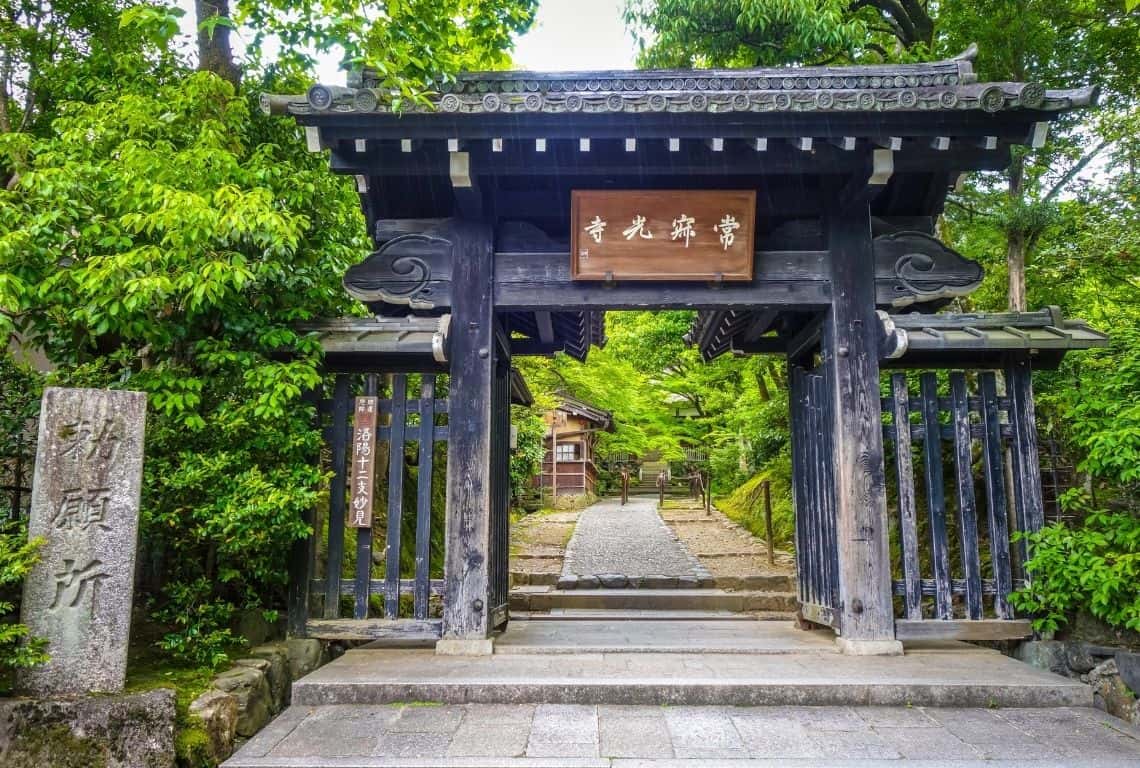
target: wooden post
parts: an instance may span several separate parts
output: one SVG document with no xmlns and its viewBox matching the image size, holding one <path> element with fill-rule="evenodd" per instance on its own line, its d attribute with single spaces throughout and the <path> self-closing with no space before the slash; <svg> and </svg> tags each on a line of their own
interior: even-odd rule
<svg viewBox="0 0 1140 768">
<path fill-rule="evenodd" d="M 347 453 L 349 437 L 348 419 L 350 392 L 350 382 L 348 374 L 338 374 L 335 379 L 333 398 L 331 434 L 332 449 L 331 454 L 333 476 L 330 483 L 327 560 L 323 615 L 327 620 L 340 618 L 340 592 L 344 549 L 347 478 Z"/>
<path fill-rule="evenodd" d="M 449 435 L 447 477 L 445 578 L 443 617 L 443 637 L 437 645 L 437 653 L 486 655 L 491 652 L 489 608 L 486 604 L 489 584 L 490 522 L 492 506 L 491 464 L 492 388 L 494 373 L 494 319 L 492 303 L 492 229 L 486 224 L 463 221 L 455 223 L 453 253 L 453 298 L 449 408 Z"/>
<path fill-rule="evenodd" d="M 1030 533 L 1038 531 L 1044 526 L 1044 506 L 1042 496 L 1031 365 L 1027 357 L 1015 357 L 1008 362 L 1006 370 L 1006 388 L 1010 403 L 1009 413 L 1013 434 L 1011 450 L 1013 482 L 1012 487 L 1018 530 Z M 1019 542 L 1022 570 L 1026 560 L 1032 555 L 1025 540 Z M 1025 571 L 1022 576 L 1028 580 L 1031 575 Z"/>
<path fill-rule="evenodd" d="M 705 509 L 706 515 L 711 515 L 712 503 L 711 505 L 712 482 L 711 468 L 705 474 L 704 486 L 705 490 Z"/>
<path fill-rule="evenodd" d="M 875 312 L 874 264 L 869 204 L 862 198 L 855 202 L 833 201 L 826 223 L 832 273 L 832 304 L 823 327 L 823 355 L 830 361 L 828 382 L 835 408 L 832 422 L 835 487 L 835 516 L 838 558 L 840 648 L 846 653 L 864 655 L 901 655 L 902 645 L 896 640 L 892 600 L 878 358 L 879 322 Z"/>
<path fill-rule="evenodd" d="M 316 508 L 310 507 L 301 514 L 303 522 L 314 529 L 308 537 L 296 540 L 293 545 L 290 560 L 288 595 L 287 632 L 290 637 L 301 638 L 306 637 L 306 625 L 309 618 L 311 581 L 316 557 L 316 541 L 319 533 L 316 529 Z M 319 409 L 320 389 L 310 389 L 303 393 L 302 400 L 308 406 L 313 408 L 315 427 L 320 430 L 322 421 Z M 312 461 L 319 466 L 321 450 L 317 449 L 312 456 Z M 17 467 L 16 486 L 20 487 L 22 475 Z M 20 511 L 18 503 L 13 512 L 18 515 Z"/>
<path fill-rule="evenodd" d="M 768 552 L 768 561 L 769 565 L 775 565 L 774 548 L 774 537 L 772 519 L 772 513 L 770 491 L 770 481 L 765 479 L 762 483 L 765 529 Z"/>
</svg>

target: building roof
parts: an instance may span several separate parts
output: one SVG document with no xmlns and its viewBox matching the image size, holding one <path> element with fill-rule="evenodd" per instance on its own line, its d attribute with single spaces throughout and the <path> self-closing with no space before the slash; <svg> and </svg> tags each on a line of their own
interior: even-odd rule
<svg viewBox="0 0 1140 768">
<path fill-rule="evenodd" d="M 584 418 L 599 425 L 604 431 L 614 432 L 614 425 L 612 412 L 602 409 L 587 402 L 561 392 L 556 394 L 559 403 L 556 409 L 570 414 Z"/>
<path fill-rule="evenodd" d="M 876 277 L 880 306 L 896 309 L 903 300 L 934 309 L 971 290 L 980 278 L 980 268 L 950 252 L 936 262 L 956 264 L 952 282 L 926 287 L 922 274 L 899 273 L 898 253 L 891 259 L 889 237 L 931 237 L 947 195 L 962 173 L 1007 169 L 1015 146 L 1044 144 L 1051 119 L 1096 102 L 1096 88 L 1049 89 L 1036 82 L 979 82 L 972 64 L 978 52 L 973 46 L 960 56 L 936 62 L 840 67 L 787 67 L 732 70 L 671 70 L 466 73 L 440 85 L 424 104 L 407 103 L 395 113 L 377 87 L 381 79 L 367 69 L 349 76 L 346 86 L 316 85 L 305 94 L 263 95 L 262 106 L 267 112 L 292 116 L 304 129 L 309 149 L 328 152 L 333 171 L 355 176 L 371 231 L 383 248 L 379 222 L 422 227 L 454 217 L 478 218 L 496 227 L 496 259 L 524 263 L 529 253 L 569 253 L 570 198 L 574 189 L 756 190 L 756 251 L 823 252 L 818 225 L 833 194 L 856 189 L 866 198 L 884 249 L 884 274 Z M 503 321 L 518 354 L 547 354 L 560 350 L 579 358 L 605 339 L 601 312 L 547 306 L 504 313 Z M 744 332 L 753 344 L 772 327 L 790 329 L 807 317 L 762 316 L 742 311 L 702 318 L 705 332 L 718 339 L 717 354 L 732 348 L 732 338 Z"/>
<path fill-rule="evenodd" d="M 1105 347 L 1108 343 L 1108 336 L 1091 328 L 1082 320 L 1066 319 L 1058 306 L 1034 312 L 961 313 L 930 314 L 914 312 L 899 314 L 880 313 L 884 326 L 893 336 L 892 349 L 882 362 L 883 367 L 1001 367 L 1009 353 L 1029 353 L 1039 367 L 1054 368 L 1068 351 Z M 771 328 L 772 315 L 757 311 L 700 312 L 686 340 L 698 346 L 704 359 L 709 360 L 726 353 L 786 353 L 793 348 L 807 349 L 818 342 L 818 322 L 813 339 L 810 325 L 783 330 Z"/>
<path fill-rule="evenodd" d="M 779 67 L 730 70 L 660 70 L 553 72 L 510 71 L 462 73 L 453 81 L 441 83 L 426 104 L 404 104 L 401 114 L 432 113 L 440 117 L 514 114 L 551 115 L 787 113 L 792 112 L 852 113 L 878 111 L 980 111 L 990 113 L 1015 110 L 1055 111 L 1090 104 L 1096 95 L 1092 88 L 1049 90 L 1037 83 L 979 83 L 971 65 L 978 51 L 973 47 L 954 59 L 927 63 L 837 67 Z M 325 113 L 371 115 L 393 113 L 377 87 L 381 77 L 367 68 L 350 76 L 348 87 L 316 85 L 305 95 L 262 96 L 263 109 L 300 116 Z"/>
</svg>

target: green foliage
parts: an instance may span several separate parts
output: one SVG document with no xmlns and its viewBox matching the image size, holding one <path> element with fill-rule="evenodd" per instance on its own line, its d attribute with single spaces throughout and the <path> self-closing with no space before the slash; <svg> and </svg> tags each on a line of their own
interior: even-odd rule
<svg viewBox="0 0 1140 768">
<path fill-rule="evenodd" d="M 1140 487 L 1140 326 L 1127 324 L 1114 330 L 1111 349 L 1106 353 L 1083 360 L 1083 386 L 1064 389 L 1058 396 L 1073 439 L 1085 456 L 1078 468 L 1124 487 Z"/>
<path fill-rule="evenodd" d="M 318 4 L 300 4 L 292 0 L 237 0 L 234 4 L 236 21 L 253 30 L 252 53 L 258 58 L 266 41 L 276 39 L 284 43 L 277 66 L 311 71 L 315 62 L 309 52 L 343 52 L 342 66 L 371 66 L 380 78 L 379 90 L 385 94 L 397 94 L 396 98 L 420 97 L 441 79 L 463 70 L 499 69 L 508 65 L 512 37 L 525 31 L 533 21 L 538 0 L 404 0 L 371 6 L 365 14 L 357 3 L 333 0 Z"/>
<path fill-rule="evenodd" d="M 131 388 L 147 392 L 149 405 L 142 515 L 143 537 L 150 558 L 163 563 L 166 584 L 153 595 L 155 609 L 177 626 L 163 645 L 177 656 L 216 664 L 229 640 L 225 626 L 233 608 L 277 603 L 283 590 L 288 543 L 309 533 L 300 514 L 315 503 L 318 479 L 313 458 L 321 442 L 301 393 L 319 383 L 319 349 L 294 326 L 313 317 L 342 315 L 348 308 L 336 282 L 346 266 L 368 248 L 352 188 L 303 155 L 290 126 L 250 110 L 251 99 L 211 74 L 199 73 L 148 94 L 129 94 L 91 105 L 67 104 L 49 136 L 0 135 L 0 156 L 20 168 L 19 182 L 0 194 L 0 260 L 11 324 L 59 364 L 58 383 Z"/>
<path fill-rule="evenodd" d="M 510 476 L 511 494 L 513 499 L 519 499 L 532 480 L 540 471 L 545 454 L 545 438 L 547 427 L 542 417 L 543 411 L 554 405 L 552 398 L 539 398 L 531 407 L 512 406 L 511 423 L 517 430 L 517 447 L 510 454 Z"/>
<path fill-rule="evenodd" d="M 792 500 L 790 458 L 784 456 L 770 463 L 765 470 L 748 479 L 725 498 L 717 499 L 717 507 L 727 516 L 761 539 L 766 538 L 766 527 L 763 505 L 763 482 L 769 481 L 772 510 L 773 534 L 775 546 L 790 549 L 794 542 L 795 528 L 794 510 Z"/>
<path fill-rule="evenodd" d="M 1097 511 L 1090 513 L 1081 526 L 1072 528 L 1061 524 L 1052 524 L 1027 537 L 1032 555 L 1027 565 L 1033 576 L 1026 588 L 1013 594 L 1013 604 L 1021 611 L 1034 615 L 1034 627 L 1039 631 L 1057 630 L 1079 608 L 1085 608 L 1111 627 L 1140 630 L 1140 540 L 1140 518 L 1134 513 Z M 1087 510 L 1088 500 L 1075 491 L 1065 499 L 1070 508 Z"/>
<path fill-rule="evenodd" d="M 627 0 L 625 14 L 627 24 L 635 31 L 641 50 L 638 63 L 646 67 L 747 67 L 768 65 L 829 63 L 839 59 L 854 60 L 869 52 L 880 53 L 894 35 L 886 26 L 878 10 L 851 11 L 852 6 L 867 7 L 877 3 L 853 3 L 843 0 Z"/>
<path fill-rule="evenodd" d="M 13 594 L 20 586 L 37 559 L 42 540 L 29 541 L 24 527 L 13 522 L 0 524 L 0 674 L 14 669 L 31 667 L 45 662 L 48 657 L 45 651 L 45 641 L 30 637 L 28 628 L 14 620 L 15 599 Z"/>
</svg>

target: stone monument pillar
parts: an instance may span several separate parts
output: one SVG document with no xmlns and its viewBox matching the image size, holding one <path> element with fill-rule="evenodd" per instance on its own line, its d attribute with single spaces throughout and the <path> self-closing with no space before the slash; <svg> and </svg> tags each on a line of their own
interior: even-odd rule
<svg viewBox="0 0 1140 768">
<path fill-rule="evenodd" d="M 47 388 L 42 398 L 28 535 L 45 539 L 38 563 L 25 579 L 21 616 L 33 636 L 48 639 L 49 663 L 20 673 L 18 686 L 25 692 L 40 696 L 122 691 L 125 681 L 136 554 L 146 406 L 145 393 L 87 389 Z"/>
</svg>

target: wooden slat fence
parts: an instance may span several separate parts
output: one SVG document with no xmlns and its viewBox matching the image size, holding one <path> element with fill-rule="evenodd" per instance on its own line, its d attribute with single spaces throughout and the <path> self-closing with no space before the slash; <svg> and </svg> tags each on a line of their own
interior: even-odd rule
<svg viewBox="0 0 1140 768">
<path fill-rule="evenodd" d="M 346 528 L 355 396 L 378 394 L 379 375 L 336 374 L 331 398 L 319 401 L 318 410 L 326 447 L 321 456 L 322 470 L 331 473 L 327 506 L 311 517 L 316 535 L 296 551 L 290 610 L 291 629 L 295 634 L 324 638 L 355 639 L 440 637 L 442 622 L 432 616 L 432 597 L 443 593 L 442 578 L 431 579 L 432 562 L 443 564 L 443 553 L 432 551 L 433 510 L 440 521 L 443 515 L 433 491 L 433 480 L 442 477 L 447 468 L 435 446 L 448 440 L 448 400 L 438 398 L 435 375 L 393 374 L 389 395 L 378 401 L 379 418 L 375 432 L 376 461 L 371 528 Z M 401 551 L 415 552 L 412 566 L 401 562 Z M 352 538 L 352 558 L 346 556 L 346 537 Z M 404 542 L 405 534 L 415 537 L 413 542 Z M 378 558 L 373 551 L 382 546 Z"/>
<path fill-rule="evenodd" d="M 892 587 L 900 605 L 895 629 L 899 637 L 970 637 L 979 639 L 1023 636 L 1029 632 L 1028 623 L 1016 620 L 1007 595 L 1023 582 L 1024 545 L 1011 544 L 1013 532 L 1039 530 L 1043 522 L 1040 479 L 1028 368 L 1014 363 L 1004 373 L 1004 387 L 995 371 L 938 373 L 931 370 L 918 375 L 917 388 L 904 372 L 891 375 L 890 396 L 883 399 L 883 422 L 887 453 L 889 498 L 897 519 L 897 535 L 891 536 L 896 578 Z"/>
<path fill-rule="evenodd" d="M 510 453 L 510 359 L 508 354 L 500 349 L 497 354 L 491 391 L 491 444 L 490 459 L 491 471 L 490 550 L 488 554 L 488 596 L 487 603 L 491 628 L 505 623 L 508 617 L 509 587 L 509 515 L 510 493 L 509 469 Z"/>
<path fill-rule="evenodd" d="M 803 616 L 813 622 L 835 627 L 839 599 L 838 558 L 835 511 L 834 443 L 833 438 L 834 398 L 827 384 L 826 363 L 814 369 L 793 365 L 790 372 L 793 467 L 793 497 L 796 513 L 795 546 L 797 561 L 799 599 Z"/>
</svg>

